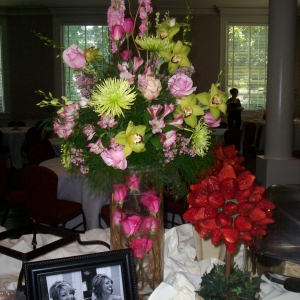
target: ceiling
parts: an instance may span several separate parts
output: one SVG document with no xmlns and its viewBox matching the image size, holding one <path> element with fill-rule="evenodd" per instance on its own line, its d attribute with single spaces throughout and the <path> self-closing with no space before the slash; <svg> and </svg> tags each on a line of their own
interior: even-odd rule
<svg viewBox="0 0 300 300">
<path fill-rule="evenodd" d="M 63 8 L 70 7 L 75 8 L 82 7 L 108 7 L 110 4 L 110 0 L 0 0 L 0 8 L 14 9 L 31 8 Z M 215 7 L 222 8 L 268 8 L 268 4 L 270 0 L 190 0 L 192 7 L 196 9 L 211 9 Z M 182 8 L 186 8 L 186 0 L 152 0 L 152 6 L 157 9 L 158 8 L 171 8 L 175 9 Z M 131 0 L 132 7 L 136 6 L 137 0 Z M 298 0 L 298 7 L 300 7 L 300 0 Z M 129 0 L 125 0 L 126 3 Z"/>
</svg>

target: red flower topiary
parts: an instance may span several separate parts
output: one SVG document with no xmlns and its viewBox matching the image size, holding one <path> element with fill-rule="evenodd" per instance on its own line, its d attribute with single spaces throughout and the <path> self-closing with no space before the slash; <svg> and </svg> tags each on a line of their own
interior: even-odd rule
<svg viewBox="0 0 300 300">
<path fill-rule="evenodd" d="M 199 178 L 199 183 L 190 186 L 191 192 L 187 195 L 187 200 L 189 207 L 184 215 L 184 219 L 193 224 L 196 230 L 202 238 L 211 237 L 211 242 L 214 245 L 220 242 L 224 242 L 228 251 L 232 254 L 235 250 L 238 242 L 240 241 L 250 246 L 253 244 L 253 237 L 266 235 L 266 229 L 268 224 L 274 223 L 271 210 L 275 208 L 274 204 L 263 197 L 265 188 L 254 183 L 256 177 L 241 165 L 245 158 L 241 156 L 237 156 L 238 151 L 233 146 L 223 146 L 219 143 L 213 150 L 216 157 L 215 167 L 209 171 L 209 175 L 203 179 Z"/>
</svg>

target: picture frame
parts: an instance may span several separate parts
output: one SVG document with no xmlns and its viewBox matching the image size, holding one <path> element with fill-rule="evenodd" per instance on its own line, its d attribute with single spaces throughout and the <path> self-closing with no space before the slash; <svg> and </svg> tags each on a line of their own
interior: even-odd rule
<svg viewBox="0 0 300 300">
<path fill-rule="evenodd" d="M 57 295 L 66 291 L 73 295 L 74 299 L 79 300 L 92 299 L 92 294 L 99 292 L 99 281 L 106 281 L 106 285 L 103 292 L 114 294 L 120 296 L 116 299 L 129 300 L 138 300 L 133 253 L 131 248 L 126 249 L 69 257 L 41 261 L 29 262 L 24 262 L 25 288 L 26 300 L 54 300 L 59 299 Z"/>
</svg>

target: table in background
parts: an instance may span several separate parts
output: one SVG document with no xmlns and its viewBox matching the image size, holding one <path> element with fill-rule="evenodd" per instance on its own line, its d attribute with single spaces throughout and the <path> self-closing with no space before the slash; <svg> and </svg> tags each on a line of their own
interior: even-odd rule
<svg viewBox="0 0 300 300">
<path fill-rule="evenodd" d="M 150 295 L 149 300 L 155 300 L 159 299 L 166 300 L 195 300 L 195 290 L 200 288 L 201 277 L 205 272 L 209 272 L 215 263 L 223 263 L 215 258 L 208 258 L 198 262 L 194 260 L 196 253 L 191 224 L 185 224 L 166 231 L 164 235 L 164 243 L 165 247 L 164 256 L 164 280 L 160 286 Z M 22 262 L 6 255 L 0 253 L 0 288 L 16 290 L 18 277 L 22 266 Z M 75 242 L 34 259 L 34 261 L 45 260 L 56 258 L 67 257 L 102 252 L 108 249 L 101 245 L 81 246 Z M 300 294 L 286 291 L 283 286 L 270 281 L 264 277 L 265 282 L 261 284 L 261 300 L 294 300 L 299 299 Z M 24 235 L 17 239 L 13 240 L 7 239 L 0 242 L 3 246 L 25 252 L 32 250 L 32 235 Z M 85 233 L 80 235 L 82 241 L 99 240 L 110 243 L 110 228 L 106 229 L 98 229 L 90 230 Z M 37 234 L 37 240 L 39 247 L 54 241 L 58 237 L 42 234 Z M 240 250 L 235 257 L 236 262 L 240 267 L 243 260 L 243 249 Z M 6 229 L 0 226 L 0 232 Z"/>
<path fill-rule="evenodd" d="M 58 176 L 58 189 L 57 193 L 58 199 L 68 200 L 77 202 L 82 204 L 84 213 L 86 218 L 87 227 L 88 231 L 90 229 L 99 228 L 99 214 L 102 206 L 109 203 L 109 192 L 105 193 L 93 192 L 89 189 L 88 185 L 85 181 L 83 175 L 74 176 L 70 175 L 62 164 L 60 158 L 55 158 L 42 162 L 40 165 L 48 168 L 55 172 Z M 67 227 L 72 227 L 72 224 L 76 225 L 75 219 L 67 223 Z"/>
<path fill-rule="evenodd" d="M 2 131 L 3 135 L 3 144 L 7 146 L 9 148 L 12 166 L 10 167 L 13 167 L 17 169 L 21 169 L 23 165 L 22 155 L 22 151 L 21 149 L 24 144 L 26 139 L 25 134 L 30 127 L 18 127 L 20 128 L 16 129 L 13 127 L 2 127 L 0 130 Z"/>
</svg>

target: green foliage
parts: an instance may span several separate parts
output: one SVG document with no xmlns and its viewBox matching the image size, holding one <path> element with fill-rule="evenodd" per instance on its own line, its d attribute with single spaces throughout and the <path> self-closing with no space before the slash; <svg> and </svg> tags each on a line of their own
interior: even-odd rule
<svg viewBox="0 0 300 300">
<path fill-rule="evenodd" d="M 237 300 L 241 299 L 248 300 L 252 300 L 259 299 L 260 283 L 263 281 L 258 277 L 254 277 L 250 280 L 250 272 L 239 269 L 234 263 L 231 267 L 231 272 L 229 278 L 225 279 L 225 265 L 214 265 L 214 266 L 210 273 L 205 273 L 202 278 L 201 287 L 200 291 L 195 292 L 206 300 L 220 300 L 224 299 L 229 300 Z"/>
</svg>

